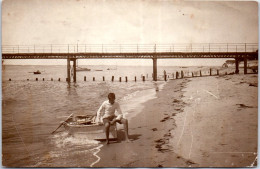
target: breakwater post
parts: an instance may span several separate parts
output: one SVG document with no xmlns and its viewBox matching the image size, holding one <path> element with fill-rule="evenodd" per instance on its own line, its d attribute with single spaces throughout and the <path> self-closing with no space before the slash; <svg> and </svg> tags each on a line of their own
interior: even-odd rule
<svg viewBox="0 0 260 169">
<path fill-rule="evenodd" d="M 93 81 L 95 81 L 95 77 L 93 77 Z"/>
<path fill-rule="evenodd" d="M 36 78 L 36 81 L 38 81 L 38 78 Z"/>
<path fill-rule="evenodd" d="M 127 83 L 128 81 L 128 79 L 126 75 L 125 80 Z"/>
<path fill-rule="evenodd" d="M 60 81 L 60 78 L 57 80 Z"/>
<path fill-rule="evenodd" d="M 217 70 L 217 75 L 219 75 L 219 70 Z"/>
<path fill-rule="evenodd" d="M 103 81 L 105 81 L 105 77 L 103 75 Z"/>
<path fill-rule="evenodd" d="M 9 81 L 11 81 L 11 78 L 9 78 Z"/>
<path fill-rule="evenodd" d="M 210 67 L 210 77 L 212 74 L 212 69 Z"/>
<path fill-rule="evenodd" d="M 121 82 L 121 77 L 119 77 L 119 82 Z"/>
<path fill-rule="evenodd" d="M 51 81 L 53 81 L 53 78 L 51 78 Z"/>
<path fill-rule="evenodd" d="M 137 79 L 135 75 L 135 83 Z"/>
<path fill-rule="evenodd" d="M 164 75 L 164 80 L 167 81 L 167 75 Z"/>
<path fill-rule="evenodd" d="M 43 82 L 45 80 L 43 77 Z"/>
<path fill-rule="evenodd" d="M 143 76 L 143 81 L 145 81 L 145 76 Z M 157 81 L 157 78 L 156 79 Z"/>
<path fill-rule="evenodd" d="M 200 69 L 200 76 L 202 76 L 202 73 Z"/>
<path fill-rule="evenodd" d="M 114 81 L 114 77 L 113 75 L 111 81 L 113 82 Z"/>
<path fill-rule="evenodd" d="M 86 76 L 84 76 L 84 81 L 86 81 Z"/>
</svg>

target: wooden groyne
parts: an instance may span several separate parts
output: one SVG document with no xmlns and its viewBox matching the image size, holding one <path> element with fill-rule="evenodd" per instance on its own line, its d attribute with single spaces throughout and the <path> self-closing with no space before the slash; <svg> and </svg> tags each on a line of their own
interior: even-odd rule
<svg viewBox="0 0 260 169">
<path fill-rule="evenodd" d="M 206 70 L 206 69 L 194 71 L 185 70 L 187 71 L 181 70 L 177 71 L 174 73 L 170 73 L 162 75 L 157 76 L 158 81 L 165 81 L 177 79 L 189 78 L 200 77 L 211 76 L 215 76 L 228 75 L 235 74 L 235 72 L 226 72 L 222 70 L 210 68 L 211 69 Z M 146 75 L 140 74 L 142 75 L 138 77 L 140 78 L 136 78 L 139 76 L 134 76 L 130 77 L 126 76 L 122 77 L 118 77 L 118 80 L 115 80 L 115 76 L 111 76 L 111 82 L 138 82 L 152 81 L 153 79 L 153 73 L 150 77 L 150 79 L 147 77 L 149 77 L 147 73 Z M 82 80 L 85 82 L 93 81 L 93 82 L 97 81 L 101 81 L 105 82 L 108 81 L 105 76 L 99 77 L 101 78 L 92 77 L 92 80 L 86 76 L 84 76 Z M 44 78 L 43 76 L 42 81 L 63 81 L 61 78 L 53 79 L 55 78 Z M 40 80 L 37 76 L 35 79 L 35 81 L 39 81 Z M 65 78 L 64 81 L 66 82 L 68 82 L 68 78 Z M 10 79 L 9 77 L 8 81 L 12 81 L 11 77 Z M 25 79 L 28 81 L 30 81 L 30 79 Z"/>
</svg>

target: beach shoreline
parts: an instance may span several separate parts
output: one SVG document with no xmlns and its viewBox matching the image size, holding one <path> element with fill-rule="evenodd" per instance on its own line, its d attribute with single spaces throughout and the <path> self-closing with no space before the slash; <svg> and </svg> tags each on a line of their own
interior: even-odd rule
<svg viewBox="0 0 260 169">
<path fill-rule="evenodd" d="M 124 142 L 124 134 L 122 130 L 118 131 L 119 138 L 118 142 L 113 142 L 109 145 L 104 145 L 99 153 L 97 153 L 101 160 L 93 166 L 96 167 L 243 167 L 256 165 L 257 143 L 257 92 L 257 75 L 252 74 L 248 75 L 239 74 L 241 75 L 233 75 L 171 80 L 165 85 L 164 89 L 157 92 L 157 98 L 145 102 L 143 110 L 129 121 L 129 133 L 132 143 L 128 143 Z M 250 145 L 247 144 L 247 138 L 250 138 Z M 243 128 L 244 124 L 248 126 Z M 226 149 L 226 153 L 222 152 Z"/>
</svg>

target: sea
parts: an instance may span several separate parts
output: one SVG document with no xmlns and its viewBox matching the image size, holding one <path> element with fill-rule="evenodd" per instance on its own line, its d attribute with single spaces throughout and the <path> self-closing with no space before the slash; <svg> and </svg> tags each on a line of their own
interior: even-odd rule
<svg viewBox="0 0 260 169">
<path fill-rule="evenodd" d="M 129 120 L 142 111 L 143 103 L 151 99 L 156 98 L 156 91 L 162 90 L 167 81 L 164 81 L 164 69 L 166 72 L 167 78 L 172 79 L 177 71 L 183 70 L 185 74 L 191 76 L 191 72 L 201 70 L 206 73 L 209 73 L 209 67 L 190 67 L 158 66 L 158 82 L 152 81 L 152 74 L 153 70 L 152 66 L 81 66 L 91 69 L 91 71 L 83 71 L 77 72 L 77 82 L 66 83 L 67 67 L 63 65 L 4 65 L 2 68 L 2 165 L 8 167 L 94 167 L 99 162 L 100 158 L 97 153 L 102 150 L 104 143 L 99 141 L 91 140 L 84 136 L 77 136 L 69 135 L 62 126 L 55 134 L 51 134 L 59 125 L 63 121 L 72 113 L 81 115 L 90 114 L 95 115 L 99 107 L 107 98 L 108 93 L 114 92 L 116 96 L 116 100 L 120 103 L 123 114 Z M 32 74 L 37 70 L 41 71 L 41 74 Z M 114 76 L 114 80 L 112 83 L 112 76 Z M 121 82 L 118 80 L 121 76 Z M 144 75 L 145 81 L 142 80 Z M 86 82 L 83 78 L 86 77 Z"/>
</svg>

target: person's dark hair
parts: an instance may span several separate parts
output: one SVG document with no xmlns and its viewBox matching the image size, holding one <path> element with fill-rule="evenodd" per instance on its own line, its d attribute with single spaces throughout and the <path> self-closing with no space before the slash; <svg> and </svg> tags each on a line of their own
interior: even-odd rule
<svg viewBox="0 0 260 169">
<path fill-rule="evenodd" d="M 115 94 L 113 93 L 109 93 L 108 95 L 108 99 L 111 98 L 115 98 Z"/>
</svg>

